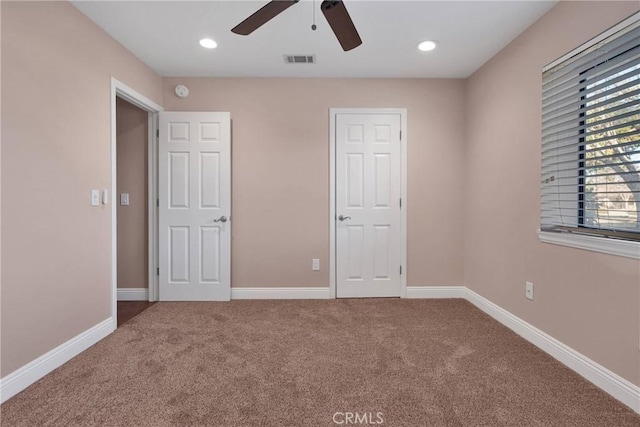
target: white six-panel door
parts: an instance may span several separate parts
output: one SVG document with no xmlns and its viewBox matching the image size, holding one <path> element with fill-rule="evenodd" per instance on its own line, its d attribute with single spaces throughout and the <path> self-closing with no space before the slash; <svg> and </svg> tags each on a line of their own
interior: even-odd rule
<svg viewBox="0 0 640 427">
<path fill-rule="evenodd" d="M 230 152 L 230 114 L 206 112 L 161 112 L 159 119 L 159 184 L 159 301 L 189 301 L 230 300 L 231 165 Z"/>
<path fill-rule="evenodd" d="M 346 114 L 337 114 L 335 121 L 335 152 L 336 260 L 336 297 L 396 297 L 401 295 L 401 247 L 402 243 L 401 224 L 401 148 L 400 144 L 401 114 Z"/>
</svg>

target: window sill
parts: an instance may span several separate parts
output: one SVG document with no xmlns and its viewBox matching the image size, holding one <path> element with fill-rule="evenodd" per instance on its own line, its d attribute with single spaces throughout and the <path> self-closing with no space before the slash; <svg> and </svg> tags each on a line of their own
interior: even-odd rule
<svg viewBox="0 0 640 427">
<path fill-rule="evenodd" d="M 640 242 L 637 242 L 607 238 L 578 235 L 569 233 L 553 232 L 538 231 L 538 237 L 541 242 L 554 244 L 597 252 L 620 256 L 636 259 L 640 259 Z"/>
</svg>

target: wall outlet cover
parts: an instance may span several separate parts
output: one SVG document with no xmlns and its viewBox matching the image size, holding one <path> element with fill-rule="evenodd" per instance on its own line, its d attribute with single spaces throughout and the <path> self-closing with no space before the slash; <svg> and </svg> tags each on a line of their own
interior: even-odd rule
<svg viewBox="0 0 640 427">
<path fill-rule="evenodd" d="M 532 283 L 530 282 L 526 282 L 525 287 L 525 295 L 527 299 L 532 300 L 534 299 L 534 287 Z"/>
</svg>

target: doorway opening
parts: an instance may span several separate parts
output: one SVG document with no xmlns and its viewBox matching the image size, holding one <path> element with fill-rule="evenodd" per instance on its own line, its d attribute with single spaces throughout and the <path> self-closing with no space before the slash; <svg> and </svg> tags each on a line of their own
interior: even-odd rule
<svg viewBox="0 0 640 427">
<path fill-rule="evenodd" d="M 157 211 L 155 202 L 157 191 L 157 148 L 155 142 L 156 138 L 158 113 L 164 109 L 160 106 L 112 77 L 111 83 L 111 249 L 112 319 L 114 330 L 118 324 L 118 301 L 123 300 L 127 304 L 120 304 L 122 317 L 129 316 L 157 299 Z M 128 304 L 134 302 L 139 304 Z"/>
<path fill-rule="evenodd" d="M 143 311 L 152 304 L 149 300 L 149 241 L 148 170 L 147 147 L 149 137 L 148 120 L 149 113 L 117 96 L 116 103 L 116 151 L 117 163 L 116 167 L 117 233 L 117 306 L 118 327 Z"/>
</svg>

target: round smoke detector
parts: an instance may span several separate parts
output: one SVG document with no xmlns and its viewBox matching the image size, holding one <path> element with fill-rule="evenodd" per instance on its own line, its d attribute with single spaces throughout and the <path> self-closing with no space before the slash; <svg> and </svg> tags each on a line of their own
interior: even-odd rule
<svg viewBox="0 0 640 427">
<path fill-rule="evenodd" d="M 175 94 L 180 98 L 187 98 L 189 94 L 189 90 L 187 86 L 183 85 L 177 85 L 175 88 Z"/>
</svg>

